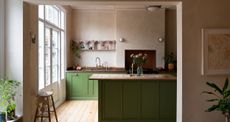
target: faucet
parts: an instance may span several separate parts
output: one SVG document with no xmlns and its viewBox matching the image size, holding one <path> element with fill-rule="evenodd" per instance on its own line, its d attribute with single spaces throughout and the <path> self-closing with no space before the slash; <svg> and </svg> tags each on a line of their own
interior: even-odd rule
<svg viewBox="0 0 230 122">
<path fill-rule="evenodd" d="M 101 59 L 98 57 L 96 57 L 96 67 L 100 67 L 101 65 Z"/>
</svg>

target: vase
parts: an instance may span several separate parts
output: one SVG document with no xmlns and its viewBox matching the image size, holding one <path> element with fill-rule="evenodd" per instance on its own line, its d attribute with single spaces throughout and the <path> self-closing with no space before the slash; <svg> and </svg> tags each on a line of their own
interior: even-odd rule
<svg viewBox="0 0 230 122">
<path fill-rule="evenodd" d="M 141 76 L 143 74 L 143 70 L 142 66 L 138 66 L 137 69 L 137 76 Z"/>
</svg>

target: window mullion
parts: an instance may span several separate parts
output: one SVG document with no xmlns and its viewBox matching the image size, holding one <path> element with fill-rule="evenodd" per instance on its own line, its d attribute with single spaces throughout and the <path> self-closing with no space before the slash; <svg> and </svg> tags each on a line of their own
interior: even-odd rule
<svg viewBox="0 0 230 122">
<path fill-rule="evenodd" d="M 46 81 L 47 83 L 46 78 L 46 61 L 45 63 L 46 59 L 46 55 L 45 57 L 46 51 L 45 47 L 46 49 L 45 45 L 46 35 L 46 24 L 43 20 L 42 22 L 44 23 L 44 29 L 43 27 L 44 31 L 43 30 L 44 34 L 43 33 L 44 37 L 43 42 L 44 40 L 43 44 L 43 48 L 44 60 L 43 58 L 44 64 L 43 62 L 44 66 L 44 70 L 43 68 L 44 72 L 44 78 L 43 76 L 44 80 L 44 89 L 46 86 Z M 44 12 L 43 10 L 44 14 L 44 19 L 46 15 L 45 13 L 46 9 L 45 11 L 45 4 L 43 7 Z"/>
<path fill-rule="evenodd" d="M 52 28 L 54 28 L 58 30 L 65 31 L 65 30 L 55 25 L 50 22 L 39 18 L 39 20 L 47 24 Z"/>
<path fill-rule="evenodd" d="M 61 80 L 61 70 L 62 72 L 61 66 L 62 62 L 61 61 L 62 56 L 61 49 L 61 41 L 63 41 L 61 37 L 62 35 L 60 34 L 62 34 L 60 30 L 59 31 L 59 38 L 58 42 L 59 46 L 58 44 L 58 50 L 57 48 L 58 52 L 57 50 L 59 56 L 58 59 L 58 65 L 59 63 L 58 71 L 58 79 Z M 61 25 L 60 24 L 60 26 L 61 26 Z"/>
<path fill-rule="evenodd" d="M 53 45 L 53 40 L 52 42 L 53 38 L 53 30 L 54 29 L 50 28 L 50 84 L 54 83 L 53 82 L 53 78 L 52 80 L 53 76 L 52 72 L 53 70 L 53 65 L 52 67 L 53 63 L 52 57 L 53 53 L 52 55 Z"/>
</svg>

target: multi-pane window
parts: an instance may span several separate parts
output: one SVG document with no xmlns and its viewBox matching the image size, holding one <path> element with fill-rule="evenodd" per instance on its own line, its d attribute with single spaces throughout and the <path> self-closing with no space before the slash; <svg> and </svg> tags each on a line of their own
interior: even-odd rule
<svg viewBox="0 0 230 122">
<path fill-rule="evenodd" d="M 59 7 L 51 5 L 39 5 L 39 89 L 42 89 L 49 85 L 62 79 L 64 79 L 64 60 L 65 54 L 64 56 L 65 38 L 65 29 L 64 31 L 65 25 L 65 21 L 64 23 L 65 18 L 65 14 Z"/>
</svg>

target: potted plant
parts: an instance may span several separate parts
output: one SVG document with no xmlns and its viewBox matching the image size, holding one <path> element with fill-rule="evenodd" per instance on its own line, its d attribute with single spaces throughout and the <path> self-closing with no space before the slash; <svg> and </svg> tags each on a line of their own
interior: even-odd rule
<svg viewBox="0 0 230 122">
<path fill-rule="evenodd" d="M 175 66 L 175 64 L 176 60 L 173 52 L 171 52 L 171 53 L 166 55 L 164 59 L 165 59 L 165 64 L 166 68 L 170 71 L 174 70 Z"/>
<path fill-rule="evenodd" d="M 74 56 L 77 56 L 75 57 L 80 58 L 81 56 L 80 54 L 81 50 L 80 44 L 81 46 L 81 44 L 73 40 L 72 41 L 71 48 L 73 52 Z"/>
<path fill-rule="evenodd" d="M 206 110 L 206 112 L 210 112 L 215 110 L 219 111 L 223 112 L 222 113 L 225 117 L 225 122 L 229 122 L 230 108 L 230 88 L 229 90 L 228 85 L 229 83 L 228 78 L 226 78 L 225 83 L 223 87 L 223 88 L 218 87 L 216 84 L 208 82 L 206 84 L 212 88 L 214 90 L 212 91 L 204 91 L 201 93 L 210 94 L 208 95 L 212 95 L 216 98 L 208 99 L 207 102 L 214 102 L 214 104 Z"/>
<path fill-rule="evenodd" d="M 7 119 L 10 120 L 16 119 L 14 118 L 16 117 L 15 114 L 16 104 L 14 98 L 17 92 L 17 90 L 20 84 L 21 83 L 15 80 L 1 79 L 0 82 L 0 94 L 1 98 L 0 103 L 0 112 L 2 115 L 2 119 L 4 115 L 5 117 L 4 112 L 7 116 Z"/>
</svg>

